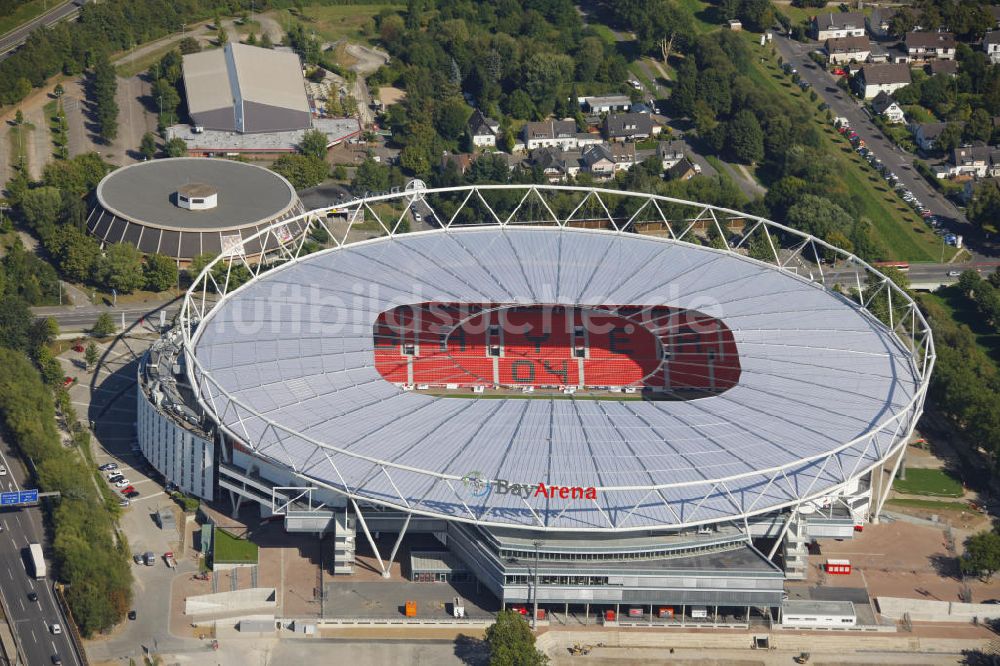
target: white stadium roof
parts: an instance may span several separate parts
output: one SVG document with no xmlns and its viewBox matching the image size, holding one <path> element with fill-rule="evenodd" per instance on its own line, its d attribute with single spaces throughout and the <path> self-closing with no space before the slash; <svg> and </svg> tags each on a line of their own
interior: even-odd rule
<svg viewBox="0 0 1000 666">
<path fill-rule="evenodd" d="M 295 469 L 301 475 L 364 499 L 421 513 L 494 524 L 573 530 L 629 530 L 733 519 L 820 496 L 879 462 L 906 431 L 921 381 L 908 348 L 854 302 L 809 280 L 730 252 L 634 234 L 555 227 L 456 227 L 362 242 L 311 255 L 272 270 L 227 296 L 199 324 L 194 344 L 202 402 L 225 429 L 253 445 L 259 455 Z M 372 327 L 378 314 L 400 304 L 431 301 L 587 305 L 664 305 L 697 310 L 720 319 L 734 334 L 742 370 L 738 384 L 722 394 L 686 401 L 456 398 L 406 391 L 384 380 L 374 366 Z M 471 473 L 518 483 L 597 487 L 597 501 L 527 498 L 493 492 L 477 498 L 460 479 Z"/>
</svg>

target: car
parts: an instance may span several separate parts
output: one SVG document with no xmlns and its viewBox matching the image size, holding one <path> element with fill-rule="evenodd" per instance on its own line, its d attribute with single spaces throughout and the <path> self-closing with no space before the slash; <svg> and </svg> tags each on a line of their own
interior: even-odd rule
<svg viewBox="0 0 1000 666">
<path fill-rule="evenodd" d="M 113 477 L 109 477 L 108 481 L 112 484 L 116 484 L 119 481 L 123 480 L 125 477 L 121 475 L 118 475 Z"/>
<path fill-rule="evenodd" d="M 413 215 L 415 221 L 419 222 L 422 220 L 422 216 L 420 212 L 415 212 Z"/>
<path fill-rule="evenodd" d="M 65 376 L 62 384 L 63 388 L 67 388 L 76 382 L 76 377 Z"/>
<path fill-rule="evenodd" d="M 51 656 L 51 661 L 54 666 L 61 666 L 62 662 L 60 657 L 57 653 Z"/>
<path fill-rule="evenodd" d="M 819 111 L 824 111 L 830 108 L 829 104 L 828 104 L 824 102 L 818 106 Z"/>
<path fill-rule="evenodd" d="M 7 474 L 7 469 L 4 465 L 0 465 L 0 476 L 6 476 Z"/>
<path fill-rule="evenodd" d="M 50 630 L 53 635 L 60 635 L 62 632 L 61 626 L 57 623 L 53 623 L 50 627 Z"/>
<path fill-rule="evenodd" d="M 137 617 L 137 613 L 135 609 L 133 609 L 129 611 L 127 615 L 128 619 L 134 621 Z"/>
<path fill-rule="evenodd" d="M 101 471 L 108 471 L 117 469 L 118 467 L 117 463 L 112 462 L 108 462 L 99 466 L 98 469 Z"/>
<path fill-rule="evenodd" d="M 129 480 L 128 479 L 124 477 L 116 482 L 115 483 L 116 487 L 121 488 L 123 488 L 131 485 Z"/>
<path fill-rule="evenodd" d="M 119 501 L 119 506 L 122 507 L 126 507 L 130 506 L 130 501 L 128 498 L 124 498 Z"/>
<path fill-rule="evenodd" d="M 956 270 L 952 270 L 947 273 L 948 277 L 959 277 L 961 274 L 961 272 Z"/>
<path fill-rule="evenodd" d="M 142 555 L 136 552 L 133 556 L 133 560 L 135 564 L 142 564 Z"/>
<path fill-rule="evenodd" d="M 74 352 L 82 353 L 85 351 L 83 345 L 79 343 L 76 343 L 72 348 Z"/>
<path fill-rule="evenodd" d="M 127 497 L 130 497 L 129 493 L 133 492 L 135 490 L 133 486 L 130 485 L 120 490 L 120 492 Z"/>
<path fill-rule="evenodd" d="M 125 496 L 129 499 L 133 499 L 140 496 L 139 492 L 133 489 L 132 491 L 125 493 Z"/>
<path fill-rule="evenodd" d="M 833 68 L 832 70 L 832 74 L 836 76 L 845 76 L 847 71 L 841 68 Z"/>
</svg>

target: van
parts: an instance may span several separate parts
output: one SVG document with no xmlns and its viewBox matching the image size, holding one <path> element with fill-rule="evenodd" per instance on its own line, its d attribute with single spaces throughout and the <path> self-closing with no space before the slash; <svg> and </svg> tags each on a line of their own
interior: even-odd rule
<svg viewBox="0 0 1000 666">
<path fill-rule="evenodd" d="M 146 566 L 154 566 L 155 562 L 155 554 L 151 551 L 147 551 L 143 557 L 144 562 Z"/>
</svg>

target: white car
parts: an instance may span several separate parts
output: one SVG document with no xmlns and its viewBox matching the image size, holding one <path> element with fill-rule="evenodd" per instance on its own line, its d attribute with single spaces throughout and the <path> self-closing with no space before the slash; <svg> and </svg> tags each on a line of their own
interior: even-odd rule
<svg viewBox="0 0 1000 666">
<path fill-rule="evenodd" d="M 122 479 L 115 483 L 115 485 L 119 488 L 124 488 L 130 485 L 130 481 L 127 479 Z"/>
<path fill-rule="evenodd" d="M 4 465 L 0 465 L 0 476 L 4 476 L 7 475 L 7 469 Z"/>
<path fill-rule="evenodd" d="M 57 623 L 51 625 L 50 629 L 52 634 L 54 635 L 58 635 L 62 633 L 62 631 L 61 626 Z"/>
<path fill-rule="evenodd" d="M 948 272 L 948 277 L 960 277 L 961 273 L 962 272 L 955 270 L 953 270 Z"/>
</svg>

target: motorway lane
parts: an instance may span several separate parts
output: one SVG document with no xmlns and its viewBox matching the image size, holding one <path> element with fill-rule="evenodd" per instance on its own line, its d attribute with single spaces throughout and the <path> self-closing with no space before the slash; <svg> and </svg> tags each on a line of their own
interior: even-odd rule
<svg viewBox="0 0 1000 666">
<path fill-rule="evenodd" d="M 152 304 L 139 308 L 109 308 L 98 306 L 82 306 L 78 307 L 48 306 L 32 308 L 33 314 L 38 317 L 49 317 L 54 318 L 62 329 L 86 329 L 92 327 L 101 313 L 107 312 L 111 315 L 117 327 L 121 327 L 121 319 L 124 312 L 126 329 L 130 328 L 141 319 L 145 318 L 148 324 L 159 326 L 159 316 L 158 309 L 163 308 L 166 312 L 166 322 L 169 323 L 180 308 L 180 301 L 168 305 L 160 304 Z"/>
<path fill-rule="evenodd" d="M 800 77 L 812 85 L 817 94 L 829 105 L 834 116 L 847 118 L 852 128 L 875 154 L 924 205 L 943 220 L 944 225 L 956 233 L 969 237 L 971 226 L 964 214 L 946 198 L 938 193 L 912 166 L 914 156 L 899 148 L 881 133 L 871 122 L 855 97 L 836 86 L 836 78 L 812 61 L 807 55 L 819 44 L 797 42 L 781 35 L 775 35 L 774 40 L 783 58 L 797 69 Z M 974 255 L 974 259 L 984 259 Z"/>
<path fill-rule="evenodd" d="M 59 608 L 51 588 L 51 577 L 36 581 L 27 571 L 23 552 L 31 542 L 40 542 L 44 534 L 40 507 L 25 508 L 8 508 L 0 510 L 0 523 L 4 528 L 0 536 L 0 593 L 11 616 L 11 624 L 17 636 L 19 648 L 22 652 L 22 662 L 30 666 L 52 663 L 52 655 L 58 655 L 66 666 L 80 663 L 66 630 L 66 621 Z M 0 461 L 8 470 L 8 474 L 0 478 L 0 487 L 5 491 L 19 489 L 27 477 L 20 460 L 15 457 L 4 442 L 0 439 Z M 53 635 L 49 629 L 53 623 L 57 623 L 64 629 L 61 635 Z M 31 591 L 39 595 L 36 602 L 29 601 L 28 595 Z"/>
<path fill-rule="evenodd" d="M 41 26 L 51 25 L 68 17 L 78 12 L 79 8 L 75 3 L 67 0 L 42 15 L 3 35 L 0 39 L 0 59 L 4 59 L 26 41 L 31 32 Z"/>
</svg>

